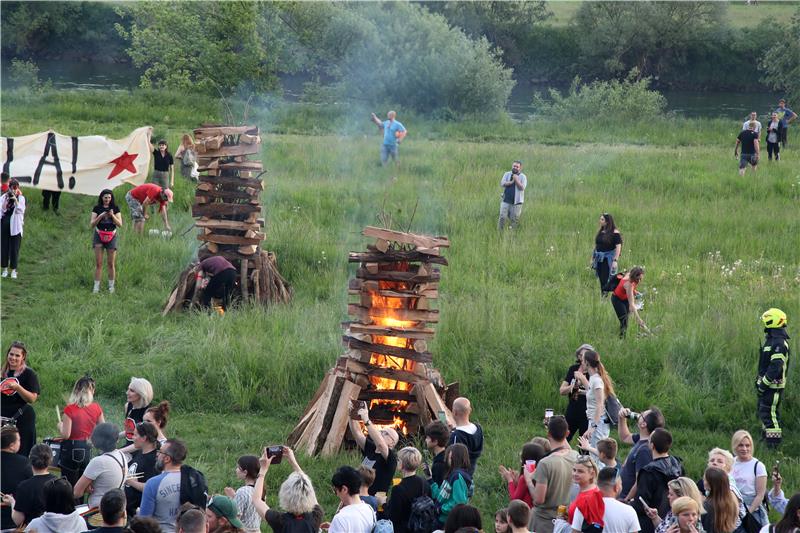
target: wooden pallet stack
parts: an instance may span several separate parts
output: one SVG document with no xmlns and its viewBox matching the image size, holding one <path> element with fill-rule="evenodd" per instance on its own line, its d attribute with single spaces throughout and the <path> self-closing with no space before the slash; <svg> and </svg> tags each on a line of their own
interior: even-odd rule
<svg viewBox="0 0 800 533">
<path fill-rule="evenodd" d="M 458 384 L 445 385 L 441 375 L 433 366 L 427 344 L 435 335 L 434 328 L 439 319 L 439 311 L 431 308 L 430 303 L 437 298 L 440 275 L 438 265 L 447 265 L 447 260 L 441 256 L 441 249 L 450 246 L 447 238 L 404 233 L 375 227 L 367 227 L 361 233 L 376 240 L 365 252 L 350 252 L 348 261 L 360 264 L 349 284 L 349 293 L 356 301 L 348 305 L 348 313 L 353 319 L 342 324 L 345 331 L 342 339 L 347 351 L 327 374 L 288 439 L 288 444 L 311 455 L 330 455 L 336 453 L 349 437 L 347 430 L 351 400 L 367 401 L 371 421 L 379 426 L 393 426 L 403 435 L 415 435 L 429 422 L 439 417 L 453 423 L 450 407 L 458 392 Z"/>
<path fill-rule="evenodd" d="M 239 295 L 243 301 L 251 298 L 263 304 L 274 302 L 289 302 L 292 292 L 278 270 L 274 253 L 262 250 L 260 244 L 265 238 L 260 195 L 263 190 L 261 177 L 264 173 L 261 161 L 248 158 L 261 153 L 261 140 L 257 126 L 231 126 L 206 124 L 194 130 L 200 175 L 191 214 L 199 219 L 194 223 L 200 230 L 197 239 L 203 243 L 198 251 L 199 260 L 216 255 L 224 256 L 241 272 L 238 284 Z M 200 290 L 195 290 L 195 277 L 198 267 L 194 263 L 182 273 L 162 313 L 194 306 L 198 300 Z"/>
</svg>

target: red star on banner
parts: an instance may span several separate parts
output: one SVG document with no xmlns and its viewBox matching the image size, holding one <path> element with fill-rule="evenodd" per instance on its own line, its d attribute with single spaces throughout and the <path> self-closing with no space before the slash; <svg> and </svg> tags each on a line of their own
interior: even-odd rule
<svg viewBox="0 0 800 533">
<path fill-rule="evenodd" d="M 115 165 L 107 179 L 110 180 L 125 170 L 135 174 L 136 169 L 132 162 L 137 158 L 138 154 L 130 154 L 125 150 L 122 155 L 110 161 L 109 164 L 113 163 Z"/>
</svg>

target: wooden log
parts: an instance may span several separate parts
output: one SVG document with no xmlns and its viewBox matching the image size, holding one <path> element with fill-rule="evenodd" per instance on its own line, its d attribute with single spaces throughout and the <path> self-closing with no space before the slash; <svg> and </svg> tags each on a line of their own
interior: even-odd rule
<svg viewBox="0 0 800 533">
<path fill-rule="evenodd" d="M 250 223 L 244 221 L 226 220 L 220 220 L 210 219 L 208 220 L 199 220 L 195 222 L 196 226 L 201 228 L 218 229 L 229 229 L 245 231 L 251 230 L 254 231 L 258 231 L 260 227 L 258 224 Z"/>
<path fill-rule="evenodd" d="M 359 400 L 370 401 L 376 399 L 395 401 L 415 401 L 415 396 L 408 391 L 390 390 L 377 390 L 373 389 L 371 390 L 363 390 L 359 393 L 358 398 Z"/>
<path fill-rule="evenodd" d="M 353 322 L 343 322 L 342 327 L 349 329 L 350 332 L 358 334 L 365 334 L 387 336 L 414 339 L 432 339 L 435 334 L 435 330 L 429 329 L 393 327 L 378 325 L 366 325 Z"/>
<path fill-rule="evenodd" d="M 346 379 L 343 384 L 336 403 L 333 418 L 327 430 L 327 435 L 324 436 L 324 440 L 321 445 L 320 454 L 323 456 L 330 456 L 338 452 L 341 445 L 350 420 L 349 414 L 350 406 L 350 402 L 356 400 L 361 389 L 358 385 Z"/>
<path fill-rule="evenodd" d="M 243 302 L 249 298 L 248 283 L 248 265 L 249 263 L 247 259 L 242 259 L 240 265 L 240 290 Z"/>
<path fill-rule="evenodd" d="M 418 339 L 413 342 L 413 344 L 414 350 L 420 353 L 427 353 L 427 344 L 426 340 L 422 339 Z"/>
<path fill-rule="evenodd" d="M 251 271 L 250 278 L 253 289 L 253 294 L 257 301 L 263 303 L 264 301 L 261 296 L 260 286 L 259 279 L 259 269 L 254 269 L 256 270 Z"/>
<path fill-rule="evenodd" d="M 258 144 L 240 144 L 238 145 L 225 145 L 221 146 L 217 149 L 209 149 L 203 154 L 198 153 L 198 158 L 199 166 L 203 164 L 201 162 L 213 158 L 239 156 L 257 154 L 261 152 L 261 146 Z"/>
<path fill-rule="evenodd" d="M 240 246 L 237 250 L 240 255 L 245 256 L 252 255 L 256 253 L 258 249 L 258 245 L 254 244 L 250 244 L 248 245 Z"/>
<path fill-rule="evenodd" d="M 432 383 L 423 381 L 420 381 L 417 386 L 421 387 L 427 404 L 433 413 L 436 414 L 443 411 L 445 414 L 448 426 L 455 427 L 455 421 L 450 410 L 439 395 Z"/>
<path fill-rule="evenodd" d="M 207 162 L 206 166 L 200 166 L 198 163 L 198 171 L 213 171 L 215 176 L 220 175 L 225 175 L 221 173 L 238 172 L 259 172 L 263 171 L 263 165 L 261 161 L 255 160 L 237 161 L 219 162 L 219 159 L 213 159 L 217 162 L 213 167 L 209 167 Z"/>
<path fill-rule="evenodd" d="M 364 280 L 352 277 L 349 281 L 349 286 L 350 294 L 354 294 L 362 290 L 377 291 L 381 294 L 392 297 L 401 297 L 392 293 L 408 295 L 410 297 L 427 296 L 431 298 L 436 298 L 428 295 L 433 294 L 438 295 L 438 283 L 433 282 L 417 284 L 411 288 L 405 289 L 379 290 L 376 280 Z M 366 285 L 368 284 L 376 284 L 374 285 Z"/>
<path fill-rule="evenodd" d="M 364 268 L 368 273 L 373 274 L 377 274 L 380 272 L 380 268 L 378 264 L 379 263 L 365 263 Z"/>
<path fill-rule="evenodd" d="M 331 372 L 325 373 L 325 375 L 320 385 L 305 409 L 298 423 L 287 438 L 287 444 L 293 447 L 296 445 L 297 441 L 306 428 L 308 423 L 316 413 L 317 403 L 322 394 L 326 391 L 329 385 L 329 381 L 333 379 Z"/>
<path fill-rule="evenodd" d="M 381 270 L 376 273 L 369 272 L 367 268 L 359 268 L 356 273 L 356 277 L 365 280 L 393 281 L 397 282 L 416 283 L 423 283 L 431 281 L 440 281 L 440 274 L 437 270 L 429 276 L 419 276 L 414 272 L 392 271 Z"/>
<path fill-rule="evenodd" d="M 391 263 L 407 261 L 409 262 L 424 261 L 430 263 L 435 263 L 447 266 L 449 261 L 445 258 L 422 254 L 417 251 L 396 250 L 392 250 L 384 253 L 378 252 L 349 252 L 348 259 L 349 262 L 374 263 Z"/>
<path fill-rule="evenodd" d="M 392 369 L 366 363 L 349 358 L 345 358 L 347 371 L 353 373 L 385 378 L 409 383 L 413 383 L 419 380 L 422 376 L 418 373 L 405 370 Z"/>
<path fill-rule="evenodd" d="M 460 396 L 459 390 L 460 388 L 459 382 L 454 382 L 447 385 L 445 389 L 444 401 L 448 408 L 452 410 L 454 401 Z"/>
<path fill-rule="evenodd" d="M 419 414 L 423 427 L 425 427 L 433 421 L 427 402 L 425 399 L 425 395 L 423 390 L 418 381 L 413 387 L 412 391 L 420 408 L 419 409 Z"/>
<path fill-rule="evenodd" d="M 197 235 L 197 239 L 206 242 L 213 242 L 219 244 L 255 245 L 256 247 L 265 237 L 261 233 L 259 238 L 250 238 L 239 236 L 212 234 L 207 234 Z"/>
<path fill-rule="evenodd" d="M 263 191 L 263 184 L 260 179 L 252 178 L 243 178 L 231 176 L 220 176 L 202 175 L 198 178 L 200 182 L 225 185 L 233 185 L 245 187 L 252 187 Z"/>
<path fill-rule="evenodd" d="M 202 191 L 200 190 L 196 190 L 196 198 L 204 197 L 208 198 L 235 199 L 247 200 L 258 199 L 260 195 L 260 189 L 258 190 L 252 187 L 248 187 L 239 191 L 217 190 Z"/>
<path fill-rule="evenodd" d="M 257 135 L 259 131 L 257 126 L 248 125 L 242 126 L 210 125 L 194 129 L 193 132 L 195 138 L 201 138 L 212 137 L 218 135 L 237 135 L 244 134 Z"/>
<path fill-rule="evenodd" d="M 239 137 L 239 142 L 246 144 L 261 144 L 261 139 L 259 135 L 251 135 L 246 133 L 242 133 Z"/>
<path fill-rule="evenodd" d="M 348 289 L 348 295 L 360 295 L 364 293 L 371 294 L 387 298 L 416 299 L 424 297 L 430 299 L 438 299 L 438 290 L 432 290 L 417 292 L 416 289 L 413 291 L 385 290 L 367 291 L 363 290 Z"/>
<path fill-rule="evenodd" d="M 380 252 L 385 254 L 388 251 L 389 247 L 389 242 L 384 239 L 380 238 L 375 241 L 375 246 Z"/>
<path fill-rule="evenodd" d="M 348 314 L 362 319 L 362 323 L 367 324 L 373 323 L 371 317 L 392 318 L 399 320 L 427 322 L 439 322 L 439 310 L 416 310 L 373 307 L 367 308 L 353 304 L 348 304 Z"/>
<path fill-rule="evenodd" d="M 396 242 L 414 245 L 421 248 L 429 248 L 433 249 L 443 247 L 449 247 L 451 242 L 445 237 L 434 237 L 409 233 L 400 232 L 377 227 L 367 226 L 362 230 L 362 234 L 368 237 L 381 238 L 391 242 Z M 438 253 L 433 255 L 439 255 Z"/>
<path fill-rule="evenodd" d="M 432 355 L 428 352 L 418 352 L 415 350 L 411 350 L 398 347 L 381 344 L 376 344 L 363 341 L 350 336 L 344 335 L 342 338 L 344 344 L 350 348 L 367 352 L 368 353 L 376 353 L 389 356 L 412 360 L 416 362 L 428 363 L 432 362 Z"/>
<path fill-rule="evenodd" d="M 203 216 L 208 216 L 212 218 L 217 218 L 225 216 L 242 215 L 250 213 L 261 213 L 261 207 L 248 204 L 237 204 L 213 203 L 200 206 L 192 206 L 192 216 L 196 217 Z"/>
<path fill-rule="evenodd" d="M 327 413 L 331 406 L 331 399 L 336 397 L 336 393 L 341 391 L 345 379 L 341 377 L 335 377 L 329 380 L 323 393 L 318 400 L 314 409 L 314 414 L 306 428 L 300 436 L 295 446 L 297 449 L 304 450 L 307 455 L 314 455 L 317 451 L 317 440 L 321 432 L 325 430 L 323 426 Z"/>
</svg>

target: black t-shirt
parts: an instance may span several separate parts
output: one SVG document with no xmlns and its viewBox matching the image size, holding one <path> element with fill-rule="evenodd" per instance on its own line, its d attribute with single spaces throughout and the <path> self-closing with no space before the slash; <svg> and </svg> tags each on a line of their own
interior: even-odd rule
<svg viewBox="0 0 800 533">
<path fill-rule="evenodd" d="M 622 245 L 622 238 L 620 233 L 615 232 L 611 234 L 611 239 L 606 241 L 606 236 L 601 233 L 598 233 L 595 240 L 596 246 L 596 250 L 600 252 L 607 252 L 613 250 L 618 245 Z"/>
<path fill-rule="evenodd" d="M 374 495 L 378 492 L 388 492 L 391 485 L 393 476 L 396 470 L 397 464 L 397 459 L 396 452 L 391 448 L 386 459 L 378 452 L 375 444 L 368 436 L 367 438 L 363 452 L 364 458 L 361 464 L 375 470 L 375 479 L 368 491 L 370 495 Z"/>
<path fill-rule="evenodd" d="M 306 528 L 310 531 L 317 531 L 324 518 L 324 512 L 320 506 L 316 504 L 311 513 L 306 513 L 302 515 L 294 515 L 287 512 L 280 512 L 270 508 L 266 513 L 265 518 L 275 533 L 284 533 L 285 529 L 301 531 Z M 289 521 L 304 522 L 301 524 L 291 524 L 291 527 L 285 527 Z"/>
<path fill-rule="evenodd" d="M 576 407 L 580 406 L 584 412 L 586 408 L 586 398 L 585 394 L 580 394 L 577 392 L 572 392 L 569 397 L 570 408 L 573 408 L 573 404 L 577 404 Z M 568 370 L 564 379 L 565 383 L 571 383 L 573 379 L 575 379 L 574 373 L 579 370 L 581 365 L 578 363 L 574 363 L 576 364 L 571 365 Z"/>
<path fill-rule="evenodd" d="M 748 130 L 744 130 L 740 132 L 737 138 L 741 141 L 742 146 L 741 151 L 742 154 L 748 154 L 753 155 L 756 153 L 755 146 L 755 142 L 758 138 L 758 135 L 754 131 Z"/>
<path fill-rule="evenodd" d="M 509 204 L 514 205 L 515 203 L 516 184 L 514 183 L 509 186 L 504 188 L 503 198 L 503 202 Z"/>
<path fill-rule="evenodd" d="M 0 455 L 0 491 L 4 493 L 15 495 L 21 482 L 31 478 L 33 474 L 31 466 L 27 458 L 19 454 L 3 451 Z M 10 506 L 4 506 L 0 508 L 0 529 L 9 529 L 17 527 L 11 517 L 11 510 Z"/>
<path fill-rule="evenodd" d="M 31 393 L 40 394 L 40 387 L 37 375 L 30 367 L 26 367 L 20 375 L 16 376 L 11 370 L 5 378 L 16 378 L 21 386 Z M 18 409 L 28 404 L 16 390 L 11 395 L 7 396 L 4 394 L 2 398 L 2 415 L 9 417 L 14 415 Z"/>
<path fill-rule="evenodd" d="M 156 467 L 156 449 L 148 453 L 143 453 L 138 449 L 133 455 L 128 465 L 128 475 L 142 474 L 137 480 L 143 483 L 158 474 Z M 128 513 L 130 516 L 134 515 L 141 502 L 142 492 L 126 485 L 125 490 Z"/>
<path fill-rule="evenodd" d="M 384 511 L 378 517 L 390 520 L 394 525 L 394 533 L 404 533 L 408 531 L 407 524 L 411 511 L 413 501 L 418 497 L 424 495 L 430 496 L 431 493 L 429 484 L 421 477 L 414 475 L 402 479 L 400 483 L 392 488 L 391 493 L 384 507 Z"/>
<path fill-rule="evenodd" d="M 110 217 L 106 217 L 100 222 L 96 226 L 98 230 L 105 231 L 114 231 L 117 227 L 116 225 Z M 99 205 L 95 205 L 92 211 L 97 215 L 102 215 L 104 212 L 112 210 L 112 208 L 105 208 Z M 121 211 L 117 206 L 113 206 L 113 214 L 117 214 Z"/>
<path fill-rule="evenodd" d="M 126 417 L 124 430 L 126 434 L 126 439 L 129 445 L 133 443 L 132 437 L 135 430 L 136 425 L 142 422 L 144 414 L 149 407 L 149 405 L 139 408 L 134 408 L 131 403 L 126 403 Z"/>
<path fill-rule="evenodd" d="M 14 510 L 25 514 L 25 522 L 28 523 L 33 519 L 43 515 L 45 508 L 43 490 L 45 483 L 57 478 L 53 475 L 49 473 L 44 475 L 35 475 L 31 478 L 20 483 L 17 488 Z"/>
<path fill-rule="evenodd" d="M 165 151 L 165 155 L 163 157 L 158 149 L 153 150 L 154 160 L 154 167 L 156 171 L 168 171 L 170 166 L 174 164 L 173 156 L 167 151 Z"/>
<path fill-rule="evenodd" d="M 445 453 L 443 450 L 433 458 L 431 469 L 431 481 L 441 486 L 443 480 L 445 479 L 448 469 L 445 458 Z"/>
</svg>

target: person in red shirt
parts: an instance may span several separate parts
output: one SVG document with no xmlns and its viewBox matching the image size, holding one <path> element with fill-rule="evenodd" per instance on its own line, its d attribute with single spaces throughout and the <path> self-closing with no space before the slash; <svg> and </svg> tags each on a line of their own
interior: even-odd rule
<svg viewBox="0 0 800 533">
<path fill-rule="evenodd" d="M 134 225 L 134 230 L 139 233 L 143 232 L 145 222 L 149 217 L 146 212 L 146 207 L 149 205 L 159 204 L 159 211 L 162 216 L 166 230 L 171 231 L 171 227 L 168 220 L 167 210 L 168 204 L 173 201 L 173 193 L 170 189 L 162 187 L 153 183 L 145 183 L 130 190 L 126 195 L 126 200 L 129 206 Z"/>
<path fill-rule="evenodd" d="M 523 447 L 520 455 L 521 465 L 519 472 L 512 470 L 501 465 L 499 469 L 501 476 L 507 484 L 509 493 L 509 501 L 517 500 L 521 500 L 526 503 L 529 507 L 533 507 L 532 500 L 532 495 L 528 486 L 525 474 L 525 469 L 527 469 L 531 478 L 536 466 L 540 460 L 546 456 L 547 452 L 541 444 L 533 443 L 526 443 Z"/>
<path fill-rule="evenodd" d="M 573 522 L 576 509 L 580 510 L 586 523 L 599 525 L 601 529 L 604 524 L 603 519 L 605 508 L 603 497 L 596 484 L 598 473 L 597 465 L 591 457 L 587 455 L 578 457 L 573 468 L 573 480 L 578 486 L 580 492 L 570 505 L 568 509 L 568 522 L 574 526 Z"/>
<path fill-rule="evenodd" d="M 82 475 L 91 457 L 91 445 L 89 441 L 96 424 L 105 422 L 102 409 L 93 399 L 95 388 L 95 382 L 90 376 L 86 375 L 77 380 L 70 395 L 69 404 L 64 408 L 63 415 L 57 426 L 59 432 L 64 439 L 61 449 L 61 457 L 59 465 L 64 476 L 74 485 Z"/>
<path fill-rule="evenodd" d="M 640 316 L 636 307 L 635 299 L 636 289 L 638 285 L 642 280 L 644 276 L 644 269 L 638 266 L 633 268 L 620 279 L 618 284 L 614 290 L 612 295 L 611 302 L 619 320 L 620 324 L 620 337 L 624 337 L 626 332 L 629 316 L 633 316 L 637 321 L 639 325 L 645 332 L 649 331 L 644 321 Z"/>
</svg>

